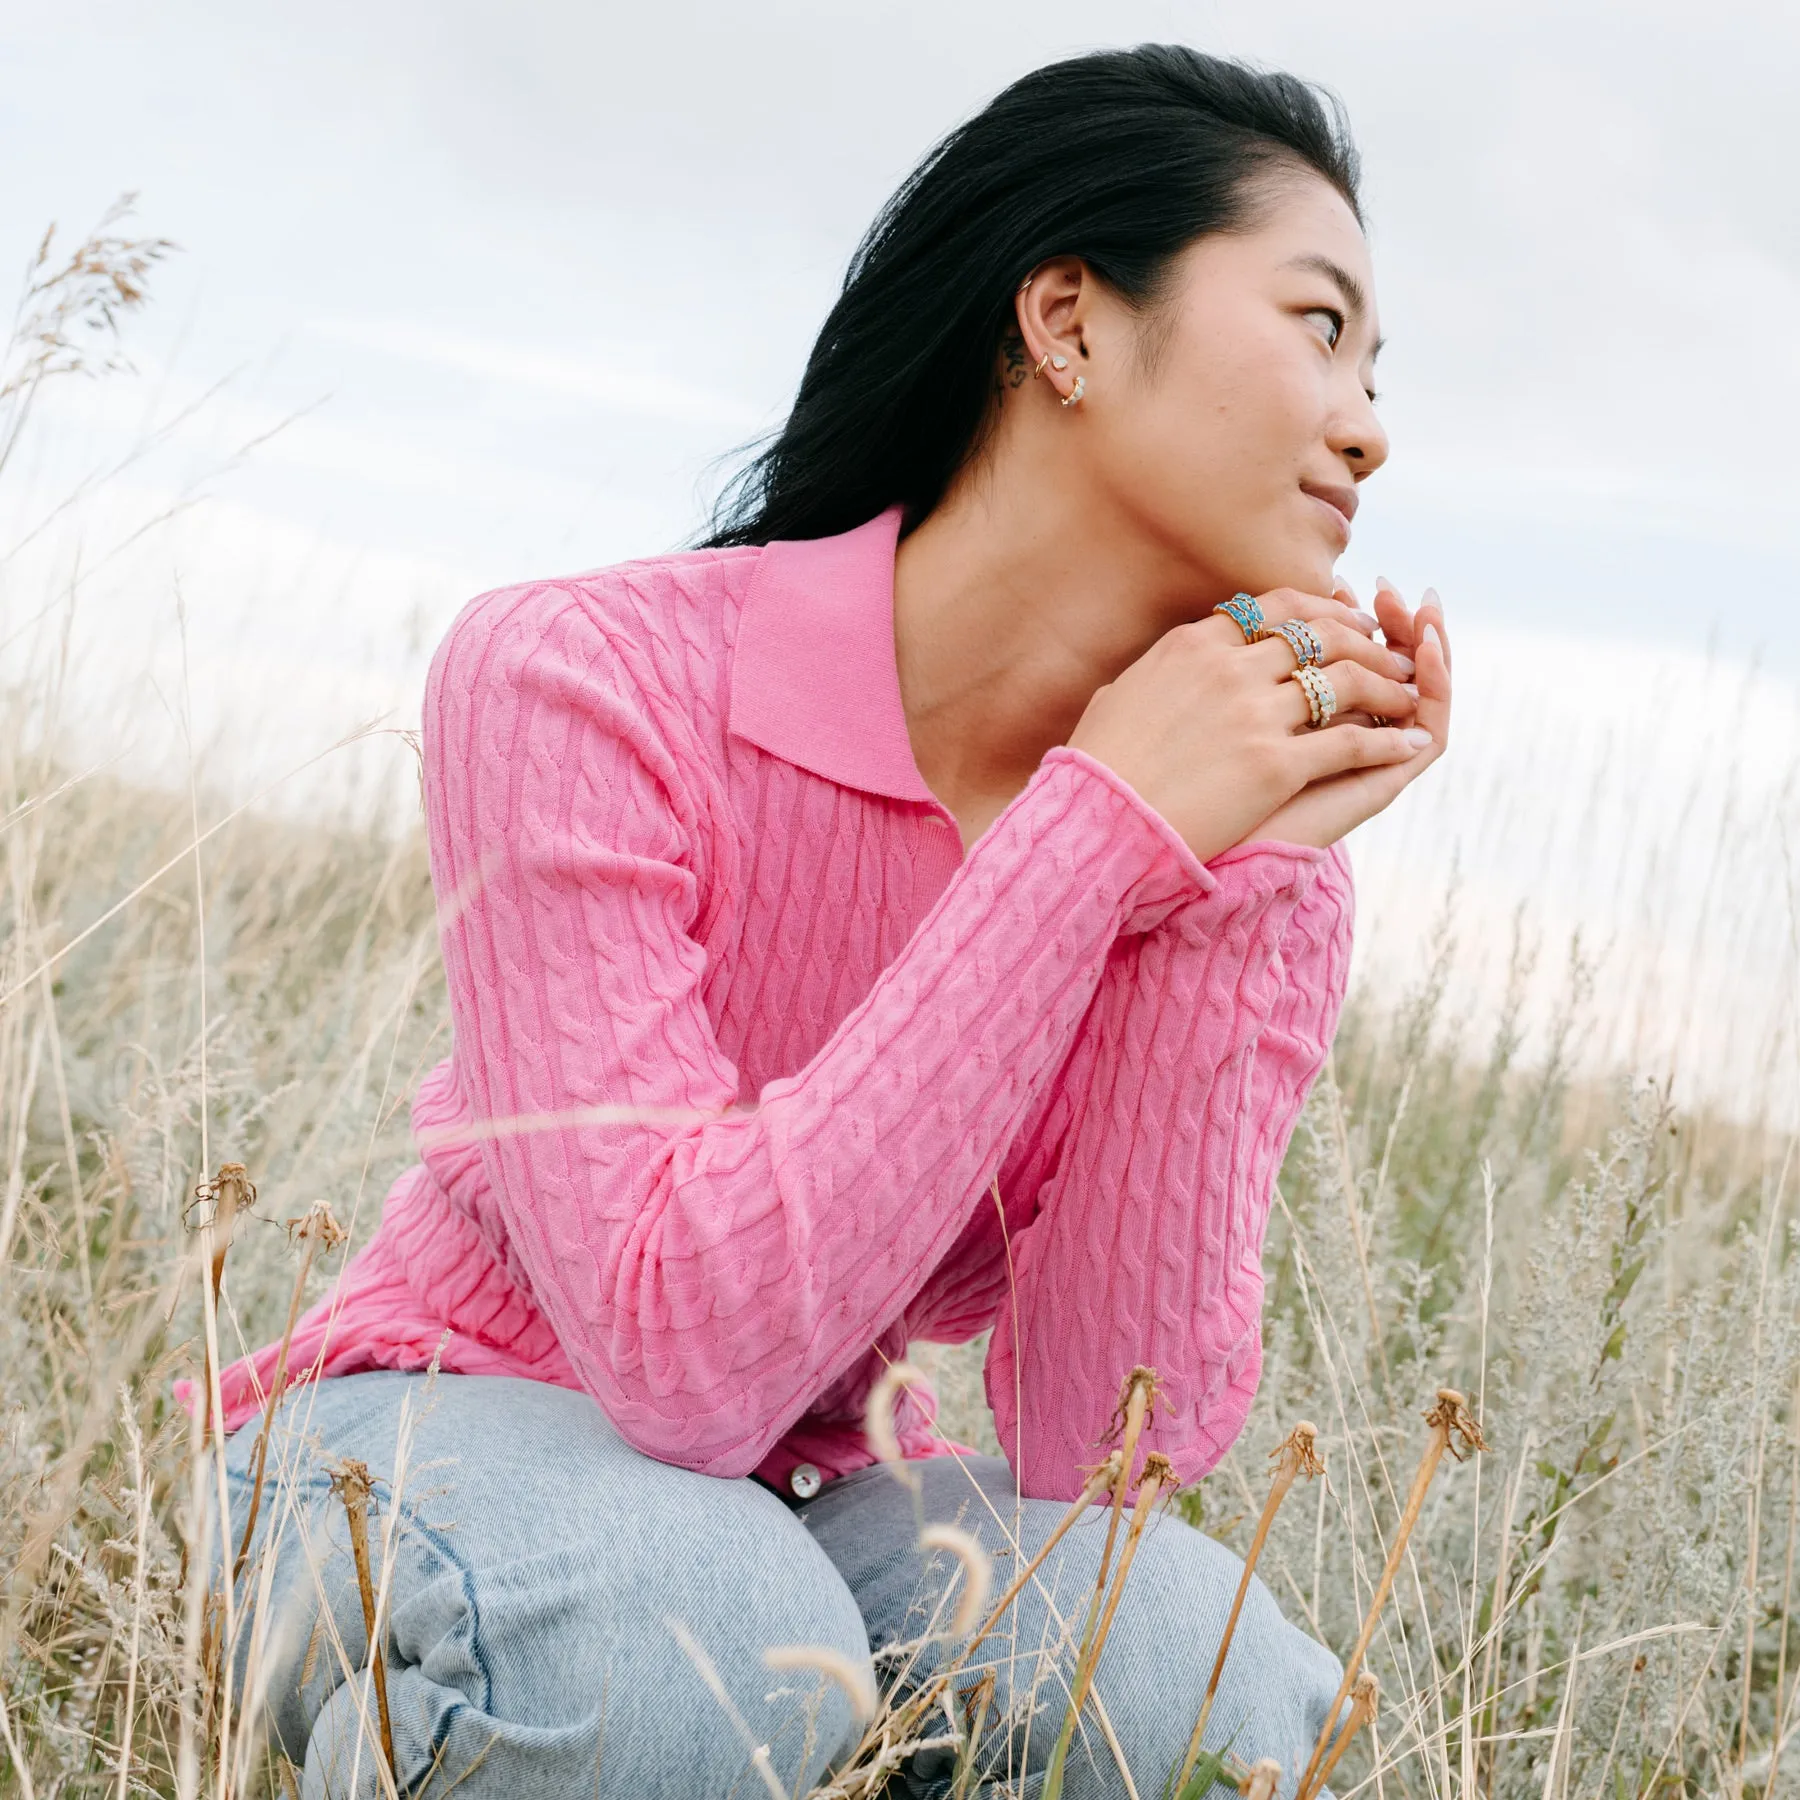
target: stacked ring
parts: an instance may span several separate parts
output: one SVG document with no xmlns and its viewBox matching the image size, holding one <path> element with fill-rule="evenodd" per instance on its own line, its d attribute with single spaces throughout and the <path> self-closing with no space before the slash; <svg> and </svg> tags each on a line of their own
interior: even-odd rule
<svg viewBox="0 0 1800 1800">
<path fill-rule="evenodd" d="M 1324 661 L 1324 647 L 1317 633 L 1309 623 L 1301 620 L 1282 620 L 1273 629 L 1285 640 L 1293 651 L 1300 666 L 1320 667 Z"/>
<path fill-rule="evenodd" d="M 1243 634 L 1246 644 L 1254 643 L 1271 633 L 1259 601 L 1246 592 L 1239 592 L 1229 600 L 1220 604 L 1218 610 L 1230 617 Z"/>
<path fill-rule="evenodd" d="M 1310 715 L 1309 728 L 1319 728 L 1328 724 L 1337 708 L 1337 695 L 1330 679 L 1321 668 L 1308 664 L 1302 664 L 1292 671 L 1289 678 L 1299 683 L 1306 695 Z"/>
</svg>

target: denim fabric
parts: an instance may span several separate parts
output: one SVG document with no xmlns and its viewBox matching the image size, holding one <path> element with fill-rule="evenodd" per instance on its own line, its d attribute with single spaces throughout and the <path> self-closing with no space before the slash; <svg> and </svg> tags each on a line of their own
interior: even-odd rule
<svg viewBox="0 0 1800 1800">
<path fill-rule="evenodd" d="M 771 1645 L 824 1644 L 854 1661 L 920 1636 L 955 1567 L 918 1553 L 913 1496 L 884 1468 L 842 1476 L 798 1509 L 753 1481 L 709 1478 L 648 1459 L 622 1443 L 589 1397 L 527 1379 L 374 1373 L 329 1379 L 294 1393 L 278 1411 L 256 1539 L 270 1554 L 243 1577 L 237 1663 L 277 1745 L 302 1769 L 304 1800 L 362 1800 L 382 1793 L 363 1617 L 342 1502 L 330 1491 L 329 1466 L 348 1456 L 365 1461 L 377 1484 L 370 1529 L 375 1581 L 385 1580 L 387 1683 L 400 1791 L 475 1800 L 697 1800 L 769 1792 L 751 1757 L 759 1744 L 784 1791 L 801 1794 L 857 1737 L 844 1696 L 809 1673 L 771 1674 L 761 1656 Z M 1151 1800 L 1184 1745 L 1242 1563 L 1201 1535 L 1166 1517 L 1147 1534 L 1098 1673 L 1099 1696 L 1144 1800 Z M 962 1686 L 992 1667 L 1008 1729 L 992 1724 L 982 1740 L 1002 1791 L 1031 1795 L 1061 1718 L 1068 1670 L 1105 1523 L 1097 1515 L 1071 1532 Z M 1283 1620 L 1267 1590 L 1253 1583 L 1208 1737 L 1298 1768 L 1336 1685 L 1336 1658 Z M 1005 1463 L 984 1459 L 917 1463 L 927 1517 L 960 1521 L 994 1551 L 997 1583 L 1042 1541 L 1065 1508 L 1016 1498 Z M 1091 1717 L 1071 1762 L 1068 1800 L 1126 1792 Z M 246 1517 L 256 1424 L 229 1440 L 230 1499 L 236 1530 Z M 924 1752 L 902 1775 L 899 1792 L 933 1799 L 950 1791 L 946 1757 Z M 877 1658 L 883 1680 L 916 1680 L 939 1651 Z M 675 1633 L 678 1621 L 703 1653 L 723 1700 Z"/>
<path fill-rule="evenodd" d="M 886 1467 L 857 1471 L 832 1482 L 799 1513 L 854 1594 L 875 1646 L 883 1681 L 909 1685 L 929 1677 L 945 1653 L 944 1633 L 957 1592 L 957 1563 L 943 1550 L 924 1555 L 915 1547 L 918 1520 L 962 1525 L 989 1551 L 996 1595 L 1036 1553 L 1069 1511 L 1065 1503 L 1018 1499 L 1010 1468 L 997 1457 L 912 1462 L 921 1489 L 918 1502 Z M 1162 1513 L 1146 1527 L 1096 1672 L 1094 1691 L 1142 1800 L 1160 1800 L 1166 1779 L 1181 1763 L 1243 1566 L 1240 1557 L 1172 1516 Z M 988 1672 L 996 1678 L 994 1696 L 977 1764 L 1008 1795 L 1036 1796 L 1066 1711 L 1070 1679 L 1106 1536 L 1107 1508 L 1095 1507 L 1071 1529 L 955 1683 L 964 1698 Z M 1204 1738 L 1209 1748 L 1228 1746 L 1245 1764 L 1273 1755 L 1284 1768 L 1283 1796 L 1291 1795 L 1337 1689 L 1343 1668 L 1331 1651 L 1287 1622 L 1260 1578 L 1252 1579 Z M 1073 1743 L 1063 1790 L 1067 1800 L 1109 1800 L 1127 1793 L 1103 1725 L 1090 1704 Z M 939 1800 L 953 1791 L 955 1752 L 945 1749 L 915 1755 L 902 1791 L 911 1800 Z"/>
</svg>

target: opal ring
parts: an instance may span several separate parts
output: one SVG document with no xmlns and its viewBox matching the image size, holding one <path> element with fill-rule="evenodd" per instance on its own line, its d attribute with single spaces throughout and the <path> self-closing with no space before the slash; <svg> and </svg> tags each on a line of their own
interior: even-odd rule
<svg viewBox="0 0 1800 1800">
<path fill-rule="evenodd" d="M 1229 616 L 1239 628 L 1247 644 L 1254 643 L 1271 633 L 1259 601 L 1246 592 L 1239 592 L 1229 600 L 1220 604 L 1218 610 Z"/>
<path fill-rule="evenodd" d="M 1301 664 L 1292 671 L 1289 678 L 1297 682 L 1305 692 L 1310 716 L 1309 727 L 1315 729 L 1327 725 L 1337 709 L 1338 701 L 1333 684 L 1322 668 L 1309 664 Z"/>
<path fill-rule="evenodd" d="M 1325 660 L 1323 643 L 1311 624 L 1301 620 L 1283 620 L 1274 627 L 1274 632 L 1282 637 L 1293 651 L 1299 666 L 1320 667 Z"/>
</svg>

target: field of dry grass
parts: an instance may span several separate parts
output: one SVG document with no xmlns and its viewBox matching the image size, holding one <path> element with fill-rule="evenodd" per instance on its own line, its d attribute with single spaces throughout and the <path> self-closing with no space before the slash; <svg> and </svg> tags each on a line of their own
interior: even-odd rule
<svg viewBox="0 0 1800 1800">
<path fill-rule="evenodd" d="M 1358 992 L 1283 1171 L 1269 1235 L 1266 1375 L 1249 1428 L 1221 1469 L 1170 1503 L 1236 1548 L 1248 1548 L 1294 1423 L 1316 1421 L 1324 1474 L 1293 1483 L 1257 1565 L 1284 1608 L 1344 1654 L 1366 1633 L 1381 1706 L 1333 1778 L 1336 1791 L 1387 1797 L 1800 1793 L 1800 1645 L 1789 1640 L 1800 1500 L 1800 1298 L 1790 1137 L 1758 1121 L 1673 1109 L 1648 1069 L 1597 1077 L 1573 1056 L 1595 1000 L 1573 963 L 1563 1012 L 1526 1052 L 1514 1012 L 1477 1035 L 1449 1002 L 1457 957 L 1506 958 L 1513 946 L 1455 943 L 1440 933 L 1404 994 Z M 54 664 L 7 689 L 0 726 L 0 1794 L 279 1793 L 286 1778 L 251 1730 L 220 1758 L 228 1706 L 212 1670 L 201 1558 L 188 1556 L 207 1468 L 169 1385 L 201 1369 L 209 1334 L 224 1355 L 279 1335 L 304 1253 L 281 1227 L 322 1202 L 361 1242 L 389 1179 L 410 1159 L 405 1104 L 447 1031 L 426 862 L 418 832 L 374 824 L 305 825 L 91 769 L 57 730 Z M 1443 1459 L 1398 1544 L 1437 1389 L 1461 1390 L 1489 1448 Z M 236 1229 L 213 1317 L 202 1183 L 225 1162 L 245 1164 L 258 1198 Z M 951 1435 L 991 1441 L 971 1352 L 919 1349 L 943 1381 Z M 15 360 L 0 444 L 10 443 L 39 380 Z M 335 1248 L 309 1261 L 305 1297 L 325 1292 L 346 1253 Z"/>
</svg>

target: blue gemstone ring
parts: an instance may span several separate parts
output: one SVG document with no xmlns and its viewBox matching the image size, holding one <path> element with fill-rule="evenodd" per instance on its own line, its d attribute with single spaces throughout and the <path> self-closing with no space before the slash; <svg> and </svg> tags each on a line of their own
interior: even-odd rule
<svg viewBox="0 0 1800 1800">
<path fill-rule="evenodd" d="M 1323 643 L 1310 623 L 1299 620 L 1283 620 L 1274 627 L 1274 632 L 1283 638 L 1295 654 L 1298 667 L 1321 667 L 1325 660 Z"/>
<path fill-rule="evenodd" d="M 1220 604 L 1218 610 L 1229 616 L 1239 628 L 1247 644 L 1256 642 L 1269 634 L 1269 627 L 1259 602 L 1248 593 L 1240 592 L 1231 599 Z"/>
</svg>

